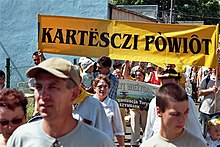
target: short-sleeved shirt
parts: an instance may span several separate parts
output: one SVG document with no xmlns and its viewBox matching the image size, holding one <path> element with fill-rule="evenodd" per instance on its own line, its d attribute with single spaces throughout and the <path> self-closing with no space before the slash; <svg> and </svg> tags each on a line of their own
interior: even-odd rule
<svg viewBox="0 0 220 147">
<path fill-rule="evenodd" d="M 107 134 L 111 139 L 113 135 L 113 134 L 111 130 L 111 126 L 110 125 L 104 109 L 104 108 L 100 102 L 96 99 L 91 96 L 88 96 L 85 100 L 77 104 L 75 104 L 75 106 L 73 109 L 73 115 L 75 119 L 81 120 L 85 119 L 91 122 L 91 124 L 90 125 L 102 131 Z"/>
<path fill-rule="evenodd" d="M 203 101 L 201 103 L 200 110 L 202 113 L 209 114 L 219 113 L 220 111 L 220 93 L 219 90 L 216 96 L 216 105 L 215 102 L 215 93 L 213 92 L 207 95 L 205 95 Z M 215 83 L 215 79 L 211 76 L 210 75 L 210 79 L 207 83 L 206 78 L 203 79 L 200 85 L 199 90 L 206 89 L 213 87 L 213 86 Z M 220 81 L 219 79 L 217 85 L 220 86 Z M 214 110 L 215 108 L 216 106 L 216 110 Z"/>
<path fill-rule="evenodd" d="M 7 147 L 50 147 L 56 142 L 57 142 L 64 147 L 112 147 L 114 146 L 114 142 L 107 136 L 102 132 L 80 121 L 78 121 L 78 123 L 76 127 L 71 131 L 63 136 L 58 138 L 54 138 L 48 135 L 43 129 L 42 125 L 42 120 L 34 122 L 25 124 L 16 129 L 12 135 L 9 139 L 7 143 Z"/>
<path fill-rule="evenodd" d="M 178 137 L 176 139 L 170 140 L 167 139 L 162 137 L 159 133 L 155 134 L 150 138 L 146 141 L 144 141 L 141 145 L 141 147 L 207 147 L 207 146 L 203 141 L 196 137 L 186 130 L 184 129 L 183 133 Z"/>
<path fill-rule="evenodd" d="M 110 124 L 112 128 L 112 131 L 114 135 L 124 135 L 124 131 L 123 127 L 122 120 L 119 107 L 118 103 L 114 100 L 107 97 L 103 102 L 101 102 L 104 108 L 106 114 L 108 118 Z"/>
</svg>

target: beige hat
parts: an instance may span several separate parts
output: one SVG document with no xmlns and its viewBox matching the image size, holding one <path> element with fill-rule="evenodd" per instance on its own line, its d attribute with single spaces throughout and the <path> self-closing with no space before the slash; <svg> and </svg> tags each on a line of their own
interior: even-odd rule
<svg viewBox="0 0 220 147">
<path fill-rule="evenodd" d="M 146 68 L 155 68 L 154 64 L 153 64 L 149 62 L 150 63 L 148 63 Z"/>
<path fill-rule="evenodd" d="M 71 79 L 78 85 L 80 84 L 79 69 L 78 67 L 74 65 L 69 61 L 62 58 L 54 57 L 52 58 L 50 58 L 31 68 L 26 72 L 27 77 L 32 78 L 36 77 L 37 72 L 42 69 L 52 74 L 57 77 L 66 79 L 70 78 Z"/>
</svg>

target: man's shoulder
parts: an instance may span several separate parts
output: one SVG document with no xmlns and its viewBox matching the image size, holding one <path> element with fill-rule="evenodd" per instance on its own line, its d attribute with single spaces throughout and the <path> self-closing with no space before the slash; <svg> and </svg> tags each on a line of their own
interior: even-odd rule
<svg viewBox="0 0 220 147">
<path fill-rule="evenodd" d="M 118 102 L 114 99 L 108 97 L 108 99 L 107 97 L 104 101 L 105 104 L 106 102 L 106 105 L 113 107 L 118 105 Z"/>
<path fill-rule="evenodd" d="M 38 134 L 37 132 L 40 130 L 39 125 L 40 127 L 41 121 L 40 119 L 39 121 L 37 121 L 29 123 L 24 124 L 20 126 L 15 130 L 10 138 L 30 138 L 34 136 L 32 135 L 36 136 L 33 134 Z"/>
<path fill-rule="evenodd" d="M 203 141 L 197 137 L 191 133 L 191 132 L 186 129 L 184 129 L 185 133 L 185 134 L 187 137 L 193 139 L 191 140 Z"/>
<path fill-rule="evenodd" d="M 83 132 L 84 136 L 84 139 L 91 142 L 91 143 L 94 142 L 99 142 L 110 144 L 114 144 L 112 140 L 103 132 L 93 127 L 80 122 L 82 125 L 80 130 L 82 134 Z"/>
<path fill-rule="evenodd" d="M 190 132 L 188 130 L 184 129 L 185 133 L 184 131 L 184 136 L 185 136 L 183 140 L 181 141 L 186 142 L 191 142 L 191 145 L 203 147 L 207 146 L 206 145 L 201 139 L 195 136 Z"/>
<path fill-rule="evenodd" d="M 118 105 L 118 104 L 117 100 L 109 98 L 111 103 L 113 104 L 111 105 Z"/>
<path fill-rule="evenodd" d="M 158 143 L 161 143 L 157 141 L 161 140 L 158 133 L 157 133 L 155 134 L 151 137 L 142 143 L 140 147 L 151 146 L 158 145 Z"/>
<path fill-rule="evenodd" d="M 23 130 L 31 128 L 34 128 L 40 125 L 42 120 L 37 120 L 39 121 L 36 121 L 29 123 L 24 124 L 17 128 L 16 130 L 20 129 Z"/>
<path fill-rule="evenodd" d="M 93 96 L 89 96 L 82 102 L 92 106 L 93 108 L 94 106 L 98 107 L 102 106 L 102 105 L 99 100 L 93 97 Z"/>
</svg>

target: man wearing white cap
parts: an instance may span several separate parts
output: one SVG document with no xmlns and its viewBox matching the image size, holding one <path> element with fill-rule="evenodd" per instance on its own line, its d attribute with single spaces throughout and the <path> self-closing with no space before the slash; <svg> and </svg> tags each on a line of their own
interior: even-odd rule
<svg viewBox="0 0 220 147">
<path fill-rule="evenodd" d="M 78 121 L 72 117 L 72 104 L 74 100 L 79 94 L 79 89 L 80 79 L 77 67 L 73 65 L 70 61 L 65 60 L 61 58 L 51 58 L 42 62 L 37 66 L 30 68 L 27 72 L 27 77 L 36 79 L 36 88 L 34 93 L 38 105 L 39 111 L 43 119 L 42 120 L 26 124 L 18 128 L 13 134 L 10 138 L 7 145 L 9 147 L 20 146 L 24 147 L 28 146 L 37 147 L 41 146 L 46 147 L 61 146 L 65 147 L 72 146 L 94 146 L 99 147 L 104 146 L 108 147 L 114 145 L 113 141 L 102 132 L 80 121 Z"/>
<path fill-rule="evenodd" d="M 84 87 L 86 90 L 90 88 L 92 83 L 92 81 L 94 78 L 93 70 L 94 72 L 94 66 L 95 62 L 92 60 L 88 58 L 84 59 L 81 63 L 81 67 L 83 72 L 82 73 L 82 83 Z"/>
</svg>

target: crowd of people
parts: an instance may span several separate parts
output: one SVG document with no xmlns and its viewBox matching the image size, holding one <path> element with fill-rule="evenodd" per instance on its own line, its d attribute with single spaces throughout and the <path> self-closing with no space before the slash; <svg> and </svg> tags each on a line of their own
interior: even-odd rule
<svg viewBox="0 0 220 147">
<path fill-rule="evenodd" d="M 129 122 L 131 126 L 131 135 L 130 146 L 134 147 L 141 146 L 156 146 L 160 147 L 169 146 L 181 146 L 188 147 L 199 146 L 203 147 L 207 146 L 211 147 L 220 146 L 220 95 L 218 91 L 220 84 L 218 77 L 220 77 L 220 69 L 200 67 L 192 66 L 188 73 L 184 71 L 180 73 L 175 70 L 175 64 L 166 64 L 163 68 L 151 63 L 128 61 L 117 61 L 113 62 L 108 56 L 102 56 L 96 61 L 88 57 L 81 57 L 77 65 L 74 65 L 69 61 L 65 59 L 56 57 L 46 59 L 42 52 L 35 52 L 32 57 L 35 65 L 26 72 L 26 76 L 30 79 L 30 89 L 34 91 L 35 103 L 35 110 L 32 118 L 28 120 L 26 117 L 27 109 L 27 99 L 22 92 L 16 90 L 11 88 L 5 88 L 5 73 L 0 69 L 0 142 L 1 146 L 15 147 L 36 146 L 54 147 L 83 146 L 105 147 L 115 146 L 114 140 L 116 139 L 120 147 L 125 146 L 125 139 L 126 127 L 125 116 L 130 115 Z M 120 108 L 117 99 L 117 92 L 120 79 L 129 80 L 160 85 L 160 87 L 156 95 L 144 109 L 124 108 Z"/>
</svg>

